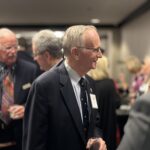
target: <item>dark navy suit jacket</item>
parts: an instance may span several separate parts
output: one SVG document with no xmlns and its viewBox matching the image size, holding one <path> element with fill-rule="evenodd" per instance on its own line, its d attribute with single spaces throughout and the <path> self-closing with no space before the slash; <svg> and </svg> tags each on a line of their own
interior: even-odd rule
<svg viewBox="0 0 150 150">
<path fill-rule="evenodd" d="M 15 66 L 14 73 L 14 103 L 17 104 L 21 105 L 25 105 L 30 87 L 35 78 L 38 76 L 38 71 L 36 65 L 35 65 L 32 63 L 25 61 L 21 59 L 17 59 Z M 22 140 L 22 119 L 17 119 L 19 120 L 12 120 L 9 125 L 7 125 L 5 126 L 5 130 L 0 130 L 0 141 L 1 143 L 4 142 L 14 141 L 15 140 L 17 144 L 18 150 L 21 150 Z M 0 100 L 0 105 L 1 103 L 1 98 Z"/>
<path fill-rule="evenodd" d="M 64 63 L 60 63 L 59 65 L 55 66 L 50 70 L 40 76 L 34 83 L 31 89 L 27 102 L 24 121 L 24 127 L 23 146 L 23 150 L 81 150 L 85 150 L 86 148 L 87 139 L 85 137 L 80 113 L 71 82 L 67 72 L 65 68 Z M 95 126 L 96 114 L 95 116 L 96 111 L 95 109 L 94 113 L 91 107 L 90 119 L 90 123 L 88 133 L 88 137 L 100 136 L 100 130 Z M 98 116 L 97 119 L 98 122 Z"/>
</svg>

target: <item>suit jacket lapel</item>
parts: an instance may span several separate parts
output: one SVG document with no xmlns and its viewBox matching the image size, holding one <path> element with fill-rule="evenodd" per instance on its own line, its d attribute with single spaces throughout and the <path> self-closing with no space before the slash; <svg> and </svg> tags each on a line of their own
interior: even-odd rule
<svg viewBox="0 0 150 150">
<path fill-rule="evenodd" d="M 19 77 L 23 75 L 20 73 L 21 71 L 19 73 L 19 68 L 18 68 L 20 64 L 19 64 L 17 59 L 16 66 L 14 76 L 14 102 L 17 103 L 20 95 L 21 90 L 20 85 L 22 85 L 22 79 Z"/>
<path fill-rule="evenodd" d="M 93 92 L 92 88 L 91 88 L 89 83 L 87 79 L 85 77 L 87 84 L 87 90 L 86 88 L 87 92 L 88 100 L 88 105 L 89 117 L 90 117 L 89 120 L 91 117 L 92 110 L 91 99 L 90 94 L 94 93 Z"/>
<path fill-rule="evenodd" d="M 66 105 L 68 108 L 68 110 L 75 124 L 80 135 L 84 142 L 86 142 L 85 139 L 83 129 L 82 123 L 81 116 L 78 105 L 76 99 L 73 89 L 70 79 L 66 70 L 64 64 L 63 64 L 59 66 L 60 76 L 60 82 L 62 89 L 61 87 L 61 92 L 64 98 L 64 101 Z"/>
</svg>

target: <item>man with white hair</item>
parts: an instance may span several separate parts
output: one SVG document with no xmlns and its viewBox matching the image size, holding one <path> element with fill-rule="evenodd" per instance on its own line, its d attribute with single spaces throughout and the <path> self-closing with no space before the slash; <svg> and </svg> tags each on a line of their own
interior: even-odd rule
<svg viewBox="0 0 150 150">
<path fill-rule="evenodd" d="M 51 69 L 40 76 L 33 84 L 28 98 L 26 107 L 25 111 L 23 145 L 23 150 L 85 150 L 90 148 L 94 145 L 100 145 L 98 150 L 106 150 L 106 145 L 100 135 L 101 133 L 99 127 L 99 118 L 95 115 L 97 108 L 96 100 L 94 95 L 84 75 L 91 69 L 95 69 L 97 60 L 102 56 L 100 49 L 100 38 L 98 33 L 95 27 L 91 26 L 77 25 L 78 26 L 73 26 L 67 29 L 65 34 L 63 38 L 63 47 L 65 56 L 65 60 L 56 65 Z"/>
<path fill-rule="evenodd" d="M 1 28 L 0 31 L 0 149 L 3 150 L 21 150 L 22 148 L 22 120 L 24 116 L 24 111 L 25 107 L 24 107 L 30 87 L 33 81 L 37 76 L 37 67 L 33 64 L 20 59 L 17 56 L 17 50 L 18 44 L 15 33 L 14 33 L 10 30 L 6 28 Z"/>
</svg>

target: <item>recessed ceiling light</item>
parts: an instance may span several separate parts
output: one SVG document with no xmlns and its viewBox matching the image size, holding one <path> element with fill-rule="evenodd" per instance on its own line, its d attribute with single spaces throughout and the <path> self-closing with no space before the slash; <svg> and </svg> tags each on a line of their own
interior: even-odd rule
<svg viewBox="0 0 150 150">
<path fill-rule="evenodd" d="M 100 23 L 100 19 L 93 18 L 92 20 L 91 18 L 91 23 L 96 24 Z"/>
</svg>

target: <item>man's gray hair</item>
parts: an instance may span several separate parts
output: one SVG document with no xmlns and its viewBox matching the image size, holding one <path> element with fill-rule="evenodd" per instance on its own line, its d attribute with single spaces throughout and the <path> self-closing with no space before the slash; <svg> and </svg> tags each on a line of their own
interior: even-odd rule
<svg viewBox="0 0 150 150">
<path fill-rule="evenodd" d="M 48 29 L 44 29 L 46 30 L 42 30 L 35 34 L 32 39 L 32 43 L 33 43 L 37 51 L 41 52 L 41 53 L 46 51 L 50 53 L 50 56 L 51 54 L 54 58 L 58 58 L 62 57 L 62 53 L 61 48 L 62 50 L 61 46 L 61 42 L 59 38 L 57 38 L 53 31 Z"/>
<path fill-rule="evenodd" d="M 74 25 L 76 26 L 72 26 L 67 29 L 63 38 L 62 46 L 64 51 L 65 56 L 68 56 L 70 53 L 70 51 L 72 47 L 83 46 L 84 42 L 82 38 L 82 36 L 85 32 L 85 31 L 93 29 L 96 31 L 98 30 L 93 26 L 91 25 Z"/>
</svg>

